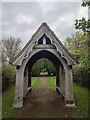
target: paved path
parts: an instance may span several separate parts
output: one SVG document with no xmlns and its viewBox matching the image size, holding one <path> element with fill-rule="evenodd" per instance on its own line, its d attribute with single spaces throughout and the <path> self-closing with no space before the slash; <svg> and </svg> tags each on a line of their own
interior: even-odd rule
<svg viewBox="0 0 90 120">
<path fill-rule="evenodd" d="M 73 114 L 73 110 L 69 108 L 65 108 L 64 103 L 63 97 L 62 99 L 56 91 L 53 91 L 49 89 L 47 84 L 48 84 L 47 80 L 49 79 L 46 77 L 39 77 L 40 83 L 39 88 L 38 86 L 37 90 L 32 90 L 32 92 L 28 94 L 24 101 L 24 106 L 25 107 L 21 108 L 21 113 L 19 117 L 22 118 L 71 118 Z"/>
</svg>

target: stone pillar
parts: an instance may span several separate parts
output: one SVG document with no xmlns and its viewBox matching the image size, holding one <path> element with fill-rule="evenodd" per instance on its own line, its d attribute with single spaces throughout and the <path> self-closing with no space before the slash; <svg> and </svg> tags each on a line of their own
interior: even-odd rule
<svg viewBox="0 0 90 120">
<path fill-rule="evenodd" d="M 56 78 L 56 91 L 59 92 L 60 96 L 61 96 L 60 86 L 61 82 L 61 66 L 59 66 L 58 68 L 57 66 Z"/>
<path fill-rule="evenodd" d="M 59 88 L 61 85 L 61 77 L 62 79 L 61 74 L 61 66 L 59 66 Z"/>
<path fill-rule="evenodd" d="M 59 74 L 59 67 L 57 67 L 56 76 L 56 87 L 60 87 Z"/>
<path fill-rule="evenodd" d="M 60 81 L 61 87 L 60 85 L 61 92 L 63 97 L 65 97 L 65 71 L 63 67 L 61 69 L 61 83 Z"/>
<path fill-rule="evenodd" d="M 24 98 L 28 92 L 28 69 L 27 67 L 25 72 L 24 79 Z"/>
<path fill-rule="evenodd" d="M 65 85 L 64 74 L 61 66 L 59 66 L 59 73 L 58 71 L 59 75 L 59 86 L 57 86 L 57 90 L 58 90 L 61 96 L 65 97 Z"/>
<path fill-rule="evenodd" d="M 23 97 L 24 93 L 23 95 L 24 89 L 24 74 L 21 68 L 19 72 L 20 76 L 19 89 L 19 97 L 22 98 L 23 98 Z"/>
<path fill-rule="evenodd" d="M 75 105 L 73 95 L 73 81 L 72 72 L 72 68 L 68 67 L 67 67 L 65 71 L 65 98 L 66 106 L 69 107 L 75 107 Z"/>
<path fill-rule="evenodd" d="M 14 105 L 12 106 L 17 108 L 18 107 L 22 107 L 23 105 L 23 73 L 21 68 L 19 67 L 21 66 L 17 66 L 16 69 L 16 86 L 15 99 L 13 104 Z"/>
<path fill-rule="evenodd" d="M 28 90 L 30 93 L 32 88 L 31 87 L 31 69 L 28 69 Z"/>
<path fill-rule="evenodd" d="M 21 67 L 17 66 L 16 67 L 16 82 L 15 95 L 15 99 L 18 99 L 19 97 L 19 76 L 20 78 L 19 69 Z"/>
</svg>

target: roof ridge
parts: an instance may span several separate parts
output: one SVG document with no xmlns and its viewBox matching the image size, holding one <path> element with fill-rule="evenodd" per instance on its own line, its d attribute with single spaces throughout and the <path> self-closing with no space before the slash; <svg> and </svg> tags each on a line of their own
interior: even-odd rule
<svg viewBox="0 0 90 120">
<path fill-rule="evenodd" d="M 43 24 L 47 27 L 54 36 L 58 41 L 65 51 L 68 55 L 78 63 L 78 62 L 74 56 L 74 55 L 69 52 L 68 50 L 63 44 L 57 36 L 53 30 L 52 32 L 52 30 L 48 25 L 48 24 L 44 22 L 45 23 L 41 23 Z"/>
<path fill-rule="evenodd" d="M 54 31 L 51 30 L 51 29 L 46 22 L 43 22 L 38 28 L 34 34 L 32 35 L 30 39 L 26 44 L 21 50 L 13 59 L 10 63 L 13 63 L 23 52 L 28 46 L 31 42 L 35 36 L 40 30 L 43 26 L 45 26 L 57 40 L 63 48 L 68 55 L 77 62 L 78 62 L 74 57 L 63 44 L 60 40 L 56 35 L 54 32 Z"/>
</svg>

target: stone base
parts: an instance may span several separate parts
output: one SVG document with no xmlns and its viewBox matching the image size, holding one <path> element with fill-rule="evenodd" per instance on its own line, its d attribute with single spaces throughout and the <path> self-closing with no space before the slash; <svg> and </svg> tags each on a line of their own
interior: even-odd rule
<svg viewBox="0 0 90 120">
<path fill-rule="evenodd" d="M 23 99 L 15 99 L 13 104 L 13 108 L 19 108 L 23 107 Z"/>
<path fill-rule="evenodd" d="M 66 107 L 71 108 L 75 108 L 76 107 L 75 104 L 74 100 L 72 100 L 68 101 L 70 100 L 66 101 L 65 102 Z"/>
<path fill-rule="evenodd" d="M 76 108 L 75 103 L 71 104 L 66 104 L 66 107 L 71 108 L 75 108 L 75 106 Z"/>
</svg>

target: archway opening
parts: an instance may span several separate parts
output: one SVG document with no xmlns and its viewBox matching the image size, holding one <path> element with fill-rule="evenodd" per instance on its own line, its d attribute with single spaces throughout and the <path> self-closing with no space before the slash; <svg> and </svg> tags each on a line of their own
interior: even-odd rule
<svg viewBox="0 0 90 120">
<path fill-rule="evenodd" d="M 40 87 L 42 90 L 44 86 L 44 90 L 46 87 L 46 89 L 50 89 L 55 90 L 56 88 L 56 70 L 57 70 L 55 66 L 49 59 L 45 58 L 40 58 L 42 59 L 37 60 L 32 67 L 31 74 L 32 78 L 31 76 L 31 81 L 32 91 L 36 86 L 36 90 L 38 86 L 40 90 Z"/>
<path fill-rule="evenodd" d="M 25 68 L 24 75 L 25 76 L 27 68 L 29 73 L 28 76 L 28 87 L 32 87 L 31 84 L 32 68 L 33 70 L 34 64 L 36 65 L 38 60 L 42 60 L 40 61 L 44 60 L 44 61 L 54 65 L 53 68 L 50 69 L 54 70 L 54 72 L 50 71 L 51 70 L 47 71 L 49 70 L 44 67 L 42 70 L 40 67 L 40 73 L 38 69 L 38 76 L 41 76 L 39 75 L 44 73 L 42 72 L 43 70 L 45 75 L 47 73 L 47 75 L 51 76 L 55 75 L 54 76 L 56 75 L 55 79 L 56 81 L 56 87 L 59 86 L 60 88 L 60 79 L 59 79 L 61 75 L 59 73 L 59 67 L 62 67 L 63 69 L 63 66 L 59 59 L 52 53 L 46 50 L 40 50 L 42 51 L 38 52 L 31 57 L 27 63 Z M 46 64 L 45 62 L 44 65 Z M 37 66 L 36 68 L 38 68 Z M 45 72 L 46 70 L 46 73 Z"/>
<path fill-rule="evenodd" d="M 23 98 L 25 97 L 31 88 L 31 79 L 32 73 L 31 75 L 32 67 L 36 61 L 42 58 L 46 58 L 52 61 L 54 64 L 56 68 L 56 89 L 58 89 L 62 95 L 62 90 L 60 87 L 62 86 L 61 82 L 62 82 L 61 80 L 63 79 L 65 87 L 64 91 L 65 95 L 64 93 L 65 102 L 66 106 L 74 106 L 74 104 L 72 105 L 70 105 L 72 100 L 72 103 L 74 103 L 73 100 L 73 86 L 72 69 L 72 65 L 76 64 L 77 62 L 73 55 L 71 55 L 61 42 L 59 40 L 52 30 L 49 27 L 46 23 L 42 23 L 42 24 L 34 34 L 25 46 L 20 52 L 19 54 L 15 56 L 11 63 L 16 66 L 16 84 L 15 101 L 17 102 L 15 106 L 23 107 Z M 47 69 L 41 69 L 40 75 L 41 73 L 44 74 L 45 74 L 45 70 L 47 73 Z M 62 74 L 62 73 L 63 69 L 64 71 L 64 80 Z M 28 85 L 28 80 L 29 82 L 29 86 Z M 30 86 L 30 89 L 28 88 Z"/>
</svg>

